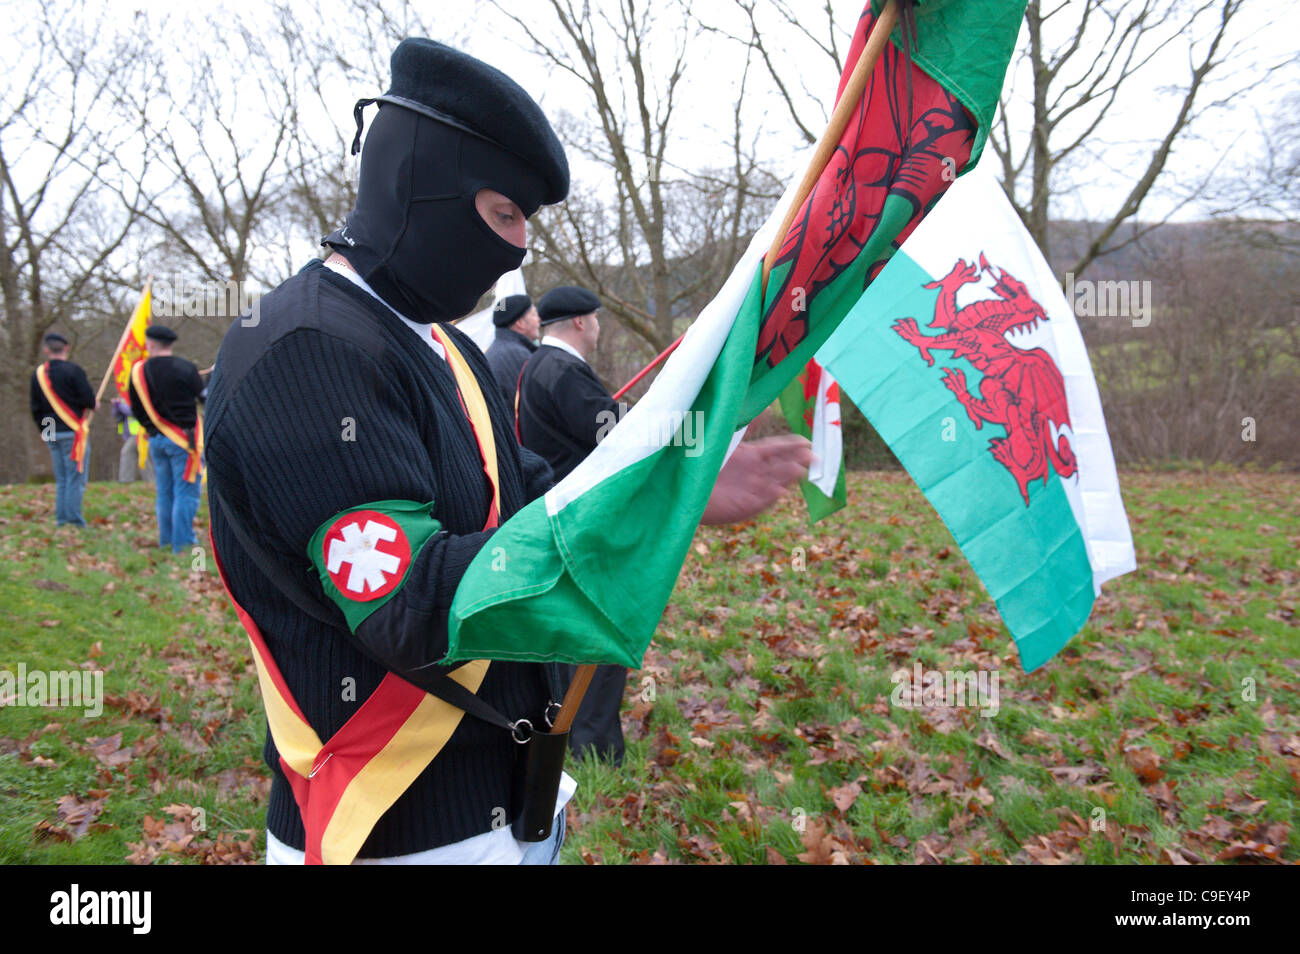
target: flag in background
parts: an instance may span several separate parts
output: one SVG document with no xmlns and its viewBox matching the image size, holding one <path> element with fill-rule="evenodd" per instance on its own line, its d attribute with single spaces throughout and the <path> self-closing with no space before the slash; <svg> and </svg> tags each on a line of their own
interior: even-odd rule
<svg viewBox="0 0 1300 954">
<path fill-rule="evenodd" d="M 843 448 L 843 435 L 838 384 L 826 369 L 814 358 L 780 394 L 781 409 L 792 432 L 807 437 L 812 445 L 814 460 L 807 479 L 800 483 L 806 503 L 810 522 L 815 523 L 846 505 L 846 483 Z"/>
<path fill-rule="evenodd" d="M 500 277 L 494 287 L 494 300 L 493 305 L 461 319 L 455 323 L 456 327 L 470 337 L 482 352 L 486 352 L 495 340 L 495 326 L 492 319 L 493 312 L 496 306 L 503 298 L 517 294 L 526 294 L 525 283 L 521 267 Z"/>
<path fill-rule="evenodd" d="M 933 0 L 916 9 L 915 51 L 896 33 L 876 62 L 839 144 L 782 245 L 764 295 L 761 261 L 795 195 L 792 185 L 716 298 L 705 308 L 644 397 L 566 479 L 504 523 L 471 564 L 457 589 L 449 620 L 449 663 L 483 658 L 639 665 L 665 607 L 723 462 L 747 423 L 771 403 L 812 357 L 925 211 L 980 151 L 1018 31 L 1025 4 L 988 0 Z M 860 20 L 845 64 L 848 77 L 876 19 L 869 5 Z"/>
<path fill-rule="evenodd" d="M 1135 568 L 1135 555 L 1098 393 L 1080 331 L 1058 281 L 990 171 L 980 169 L 958 182 L 925 219 L 818 353 L 932 503 L 999 608 L 1027 671 L 1042 665 L 1085 625 L 1103 582 Z"/>
<path fill-rule="evenodd" d="M 113 380 L 118 392 L 124 400 L 129 402 L 129 384 L 132 364 L 146 356 L 145 343 L 145 333 L 151 321 L 151 282 L 146 284 L 141 299 L 132 313 L 113 367 Z"/>
<path fill-rule="evenodd" d="M 129 404 L 129 385 L 132 367 L 135 362 L 146 358 L 145 333 L 151 321 L 152 300 L 151 295 L 151 279 L 143 290 L 141 299 L 134 310 L 126 328 L 112 371 L 113 382 L 121 398 Z M 138 467 L 143 471 L 147 463 L 148 453 L 148 434 L 141 426 L 136 434 Z"/>
</svg>

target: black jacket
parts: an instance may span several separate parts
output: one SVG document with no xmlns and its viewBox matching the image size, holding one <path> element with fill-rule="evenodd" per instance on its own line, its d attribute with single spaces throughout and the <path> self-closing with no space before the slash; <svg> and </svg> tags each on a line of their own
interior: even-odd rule
<svg viewBox="0 0 1300 954">
<path fill-rule="evenodd" d="M 149 358 L 144 362 L 143 371 L 152 403 L 159 414 L 164 420 L 184 430 L 194 429 L 197 421 L 197 401 L 201 400 L 205 389 L 195 364 L 178 356 L 167 355 Z M 144 407 L 132 381 L 129 387 L 129 396 L 133 414 L 144 427 L 151 438 L 159 433 Z"/>
<path fill-rule="evenodd" d="M 59 359 L 53 359 L 48 362 L 50 383 L 57 395 L 76 413 L 82 414 L 95 405 L 94 393 L 83 369 L 75 363 Z M 30 385 L 30 410 L 36 426 L 43 429 L 46 419 L 53 419 L 55 423 L 55 433 L 64 434 L 72 433 L 47 401 L 34 370 Z"/>
<path fill-rule="evenodd" d="M 513 409 L 516 389 L 523 366 L 537 349 L 537 344 L 525 336 L 508 328 L 497 328 L 495 340 L 485 353 L 488 363 L 507 402 L 507 406 Z"/>
<path fill-rule="evenodd" d="M 585 361 L 560 348 L 543 345 L 525 366 L 520 386 L 519 417 L 520 439 L 524 446 L 542 456 L 550 465 L 557 482 L 567 476 L 597 445 L 600 439 L 618 421 L 618 405 L 592 369 Z"/>
<path fill-rule="evenodd" d="M 322 741 L 335 734 L 390 670 L 427 689 L 431 664 L 446 654 L 448 609 L 469 562 L 492 535 L 482 529 L 492 495 L 451 369 L 384 305 L 316 261 L 260 300 L 258 323 L 235 322 L 222 345 L 210 385 L 206 422 L 212 533 L 234 597 L 255 619 L 296 700 Z M 231 521 L 240 521 L 288 578 L 297 579 L 320 602 L 326 598 L 307 556 L 307 545 L 319 526 L 343 509 L 388 499 L 434 502 L 433 515 L 443 527 L 414 558 L 403 587 L 350 634 L 340 610 L 331 627 L 305 614 L 270 581 L 240 544 Z M 453 843 L 493 829 L 494 809 L 510 805 L 511 770 L 516 746 L 504 730 L 466 715 L 442 751 L 380 821 L 361 850 L 360 858 L 408 854 Z M 490 412 L 498 456 L 503 520 L 551 486 L 549 467 L 514 441 L 512 421 L 484 358 L 471 339 L 446 325 L 479 381 Z M 507 717 L 539 719 L 549 695 L 542 666 L 493 661 L 478 695 Z M 269 733 L 264 754 L 273 776 L 267 827 L 281 841 L 299 850 L 305 845 L 301 819 Z M 355 679 L 355 701 L 345 700 L 339 688 L 347 677 Z"/>
</svg>

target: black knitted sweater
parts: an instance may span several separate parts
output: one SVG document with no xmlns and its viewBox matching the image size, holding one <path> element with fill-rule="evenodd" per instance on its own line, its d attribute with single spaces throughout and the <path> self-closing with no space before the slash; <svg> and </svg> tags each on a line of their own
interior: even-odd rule
<svg viewBox="0 0 1300 954">
<path fill-rule="evenodd" d="M 390 670 L 426 688 L 429 665 L 446 654 L 448 610 L 464 570 L 491 533 L 482 531 L 492 493 L 449 366 L 380 302 L 315 261 L 262 299 L 253 313 L 236 321 L 224 340 L 209 387 L 206 424 L 212 533 L 234 597 L 254 617 L 296 701 L 321 739 L 329 739 L 353 714 Z M 240 544 L 231 523 L 237 519 L 282 570 L 320 601 L 326 599 L 307 555 L 308 542 L 321 524 L 346 508 L 389 499 L 430 502 L 443 529 L 420 550 L 400 591 L 350 634 L 341 612 L 332 628 L 305 614 L 262 573 Z M 505 730 L 466 715 L 442 751 L 376 826 L 358 857 L 387 857 L 440 847 L 489 831 L 508 807 L 515 745 Z M 545 462 L 516 444 L 510 412 L 480 351 L 464 334 L 444 325 L 468 361 L 488 403 L 498 455 L 502 521 L 549 487 L 552 477 Z M 542 666 L 493 661 L 478 695 L 510 719 L 539 718 L 550 695 Z M 296 849 L 305 846 L 301 818 L 268 732 L 264 756 L 273 774 L 267 826 L 277 839 Z M 348 678 L 355 679 L 355 694 L 345 693 Z"/>
</svg>

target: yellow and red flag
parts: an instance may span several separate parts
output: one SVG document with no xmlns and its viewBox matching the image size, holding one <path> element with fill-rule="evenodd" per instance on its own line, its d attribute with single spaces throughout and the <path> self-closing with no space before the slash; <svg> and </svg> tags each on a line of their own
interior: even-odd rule
<svg viewBox="0 0 1300 954">
<path fill-rule="evenodd" d="M 144 289 L 141 300 L 135 308 L 123 337 L 112 371 L 114 383 L 123 400 L 129 401 L 129 385 L 132 365 L 146 356 L 145 345 L 145 333 L 151 319 L 151 282 Z"/>
</svg>

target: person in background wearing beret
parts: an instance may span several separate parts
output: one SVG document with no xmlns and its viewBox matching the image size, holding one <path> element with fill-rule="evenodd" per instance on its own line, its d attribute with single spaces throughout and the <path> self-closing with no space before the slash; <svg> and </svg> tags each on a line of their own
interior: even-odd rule
<svg viewBox="0 0 1300 954">
<path fill-rule="evenodd" d="M 255 318 L 236 321 L 224 339 L 213 371 L 206 417 L 212 535 L 219 570 L 253 644 L 269 729 L 264 755 L 273 777 L 267 812 L 267 863 L 553 863 L 558 859 L 571 780 L 560 785 L 550 836 L 536 843 L 516 839 L 510 825 L 519 752 L 561 699 L 557 667 L 495 659 L 446 668 L 448 612 L 465 569 L 501 523 L 552 486 L 550 467 L 515 441 L 513 416 L 483 353 L 450 322 L 468 313 L 500 276 L 518 267 L 526 252 L 526 218 L 567 195 L 570 173 L 563 149 L 540 108 L 522 88 L 492 66 L 429 39 L 408 37 L 392 54 L 389 92 L 356 103 L 354 152 L 361 151 L 357 201 L 341 228 L 322 239 L 329 252 L 261 298 Z M 365 107 L 377 101 L 364 149 L 360 147 Z M 778 472 L 786 486 L 800 475 Z"/>
<path fill-rule="evenodd" d="M 159 529 L 159 547 L 178 553 L 186 551 L 196 543 L 193 524 L 200 500 L 202 427 L 196 404 L 205 397 L 205 388 L 196 365 L 172 353 L 177 334 L 166 326 L 150 325 L 146 331 L 147 359 L 133 365 L 129 389 L 132 414 L 145 427 L 156 480 L 156 511 Z"/>
<path fill-rule="evenodd" d="M 611 413 L 616 421 L 619 407 L 587 362 L 599 340 L 598 297 L 588 290 L 573 286 L 559 286 L 547 292 L 538 302 L 539 319 L 544 335 L 538 353 L 526 364 L 519 386 L 519 433 L 522 444 L 548 460 L 557 481 L 568 475 L 598 444 L 598 436 L 607 431 Z"/>
<path fill-rule="evenodd" d="M 595 449 L 600 438 L 619 417 L 619 407 L 588 363 L 599 337 L 599 297 L 585 288 L 559 285 L 541 297 L 537 309 L 544 334 L 539 351 L 524 368 L 519 387 L 519 437 L 524 446 L 538 453 L 550 464 L 557 481 L 564 478 Z M 625 666 L 599 665 L 574 721 L 570 738 L 571 749 L 578 758 L 589 753 L 621 765 L 625 748 L 619 713 L 627 675 Z"/>
<path fill-rule="evenodd" d="M 69 360 L 68 340 L 59 333 L 48 333 L 43 340 L 43 349 L 47 360 L 33 372 L 30 389 L 30 409 L 34 420 L 50 450 L 56 487 L 55 525 L 86 526 L 81 510 L 89 469 L 89 449 L 87 412 L 96 409 L 98 404 L 84 370 Z"/>
<path fill-rule="evenodd" d="M 599 297 L 585 288 L 561 285 L 541 296 L 537 308 L 544 335 L 537 353 L 526 363 L 519 383 L 518 422 L 521 443 L 547 460 L 558 481 L 567 477 L 621 418 L 620 408 L 588 363 L 599 341 Z M 591 755 L 620 765 L 626 749 L 619 715 L 628 672 L 624 666 L 599 664 L 573 723 L 569 744 L 576 757 Z M 735 505 L 752 491 L 724 487 L 729 481 L 747 476 L 759 479 L 777 460 L 806 451 L 788 436 L 741 444 L 720 476 L 702 522 L 713 524 L 735 523 L 762 509 L 773 499 L 757 491 L 762 504 L 754 511 Z M 571 678 L 577 667 L 569 667 L 567 675 Z"/>
<path fill-rule="evenodd" d="M 536 341 L 539 329 L 538 312 L 528 295 L 510 295 L 495 304 L 492 319 L 496 328 L 495 340 L 486 353 L 487 360 L 509 407 L 514 408 L 517 387 L 523 366 L 537 347 Z"/>
</svg>

